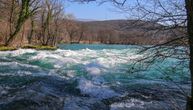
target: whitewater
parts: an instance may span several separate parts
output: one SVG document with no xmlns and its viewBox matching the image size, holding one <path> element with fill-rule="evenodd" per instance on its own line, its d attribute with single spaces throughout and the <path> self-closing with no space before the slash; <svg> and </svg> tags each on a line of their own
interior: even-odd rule
<svg viewBox="0 0 193 110">
<path fill-rule="evenodd" d="M 181 110 L 185 109 L 186 97 L 190 92 L 190 80 L 188 66 L 188 61 L 183 65 L 177 65 L 180 61 L 174 58 L 170 58 L 160 61 L 158 60 L 154 62 L 145 70 L 132 72 L 135 68 L 131 67 L 140 59 L 145 57 L 148 53 L 138 53 L 140 46 L 112 45 L 100 45 L 73 44 L 69 45 L 60 45 L 58 50 L 52 51 L 41 51 L 30 49 L 20 49 L 13 51 L 0 52 L 0 110 L 58 110 L 177 110 Z M 136 66 L 140 69 L 140 64 Z M 162 71 L 166 71 L 166 73 L 162 73 Z M 173 69 L 175 65 L 175 71 Z"/>
</svg>

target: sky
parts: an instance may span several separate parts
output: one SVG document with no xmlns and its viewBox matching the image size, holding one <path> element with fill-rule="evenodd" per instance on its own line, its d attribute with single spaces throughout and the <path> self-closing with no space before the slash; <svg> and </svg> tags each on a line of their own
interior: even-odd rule
<svg viewBox="0 0 193 110">
<path fill-rule="evenodd" d="M 123 14 L 118 13 L 118 11 L 112 4 L 108 3 L 106 3 L 102 5 L 97 5 L 99 4 L 92 2 L 94 3 L 83 4 L 79 3 L 75 3 L 67 2 L 65 7 L 65 12 L 68 13 L 72 14 L 74 15 L 76 19 L 85 20 L 105 20 L 122 19 L 126 19 L 126 15 L 122 13 Z"/>
</svg>

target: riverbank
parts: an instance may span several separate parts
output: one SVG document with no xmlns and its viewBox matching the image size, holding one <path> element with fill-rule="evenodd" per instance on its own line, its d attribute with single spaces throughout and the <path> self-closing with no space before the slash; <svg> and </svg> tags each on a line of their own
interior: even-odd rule
<svg viewBox="0 0 193 110">
<path fill-rule="evenodd" d="M 17 48 L 13 47 L 4 46 L 0 46 L 0 51 L 10 51 L 17 50 Z"/>
<path fill-rule="evenodd" d="M 29 49 L 42 50 L 56 50 L 58 48 L 55 46 L 45 46 L 39 45 L 35 46 L 31 45 L 26 45 L 28 46 L 23 46 L 22 49 Z"/>
<path fill-rule="evenodd" d="M 55 50 L 58 48 L 55 46 L 43 46 L 39 45 L 35 46 L 31 45 L 25 45 L 27 46 L 17 47 L 19 48 L 15 47 L 13 47 L 9 46 L 11 47 L 7 46 L 0 46 L 0 51 L 11 51 L 16 50 L 20 48 L 25 49 L 29 49 L 42 50 Z"/>
</svg>

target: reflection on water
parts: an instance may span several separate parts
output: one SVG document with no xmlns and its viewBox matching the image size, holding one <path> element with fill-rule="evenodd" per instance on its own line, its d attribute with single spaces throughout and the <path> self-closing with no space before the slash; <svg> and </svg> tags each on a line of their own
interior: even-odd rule
<svg viewBox="0 0 193 110">
<path fill-rule="evenodd" d="M 179 61 L 173 58 L 169 58 L 162 62 L 157 61 L 146 71 L 141 71 L 134 73 L 129 72 L 129 68 L 136 59 L 143 58 L 146 54 L 137 54 L 138 46 L 112 45 L 79 45 L 60 45 L 58 50 L 54 51 L 39 51 L 28 49 L 21 49 L 10 52 L 0 52 L 0 109 L 13 110 L 13 109 L 24 110 L 39 109 L 54 110 L 52 109 L 61 110 L 59 109 L 68 110 L 109 110 L 107 109 L 116 110 L 158 110 L 185 109 L 185 100 L 184 91 L 187 96 L 190 90 L 190 79 L 188 69 L 180 65 L 173 72 L 172 67 Z M 161 67 L 168 74 L 164 74 L 159 71 L 157 67 Z"/>
</svg>

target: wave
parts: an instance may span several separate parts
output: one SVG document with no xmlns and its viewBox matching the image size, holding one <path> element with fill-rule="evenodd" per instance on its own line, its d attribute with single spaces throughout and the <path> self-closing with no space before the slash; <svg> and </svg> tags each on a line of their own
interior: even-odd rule
<svg viewBox="0 0 193 110">
<path fill-rule="evenodd" d="M 92 97 L 100 99 L 104 99 L 113 97 L 118 96 L 120 96 L 120 94 L 115 92 L 115 91 L 112 90 L 107 86 L 100 84 L 101 85 L 97 84 L 94 84 L 94 82 L 86 79 L 85 78 L 81 78 L 79 81 L 78 89 L 79 88 L 81 90 L 82 94 L 86 94 Z"/>
</svg>

